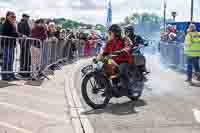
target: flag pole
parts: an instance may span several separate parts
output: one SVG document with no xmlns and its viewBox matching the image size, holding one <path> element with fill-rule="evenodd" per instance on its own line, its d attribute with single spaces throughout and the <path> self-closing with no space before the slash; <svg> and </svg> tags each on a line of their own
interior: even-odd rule
<svg viewBox="0 0 200 133">
<path fill-rule="evenodd" d="M 109 28 L 112 23 L 112 7 L 111 0 L 108 0 L 107 3 L 107 28 Z"/>
<path fill-rule="evenodd" d="M 192 23 L 193 19 L 194 7 L 194 0 L 191 0 L 191 19 L 190 19 Z"/>
<path fill-rule="evenodd" d="M 166 4 L 166 0 L 164 0 L 164 13 L 163 11 L 164 18 L 163 22 L 164 26 L 164 32 L 166 32 L 166 11 L 167 5 Z"/>
</svg>

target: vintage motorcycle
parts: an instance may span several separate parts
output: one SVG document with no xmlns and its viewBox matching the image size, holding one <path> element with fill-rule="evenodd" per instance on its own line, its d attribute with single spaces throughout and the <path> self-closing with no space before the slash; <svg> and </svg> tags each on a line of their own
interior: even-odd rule
<svg viewBox="0 0 200 133">
<path fill-rule="evenodd" d="M 128 69 L 129 77 L 129 84 L 127 89 L 123 89 L 120 85 L 120 78 L 118 74 L 119 70 L 119 65 L 111 58 L 118 56 L 120 55 L 118 54 L 123 54 L 123 51 L 113 53 L 104 57 L 101 61 L 97 61 L 96 59 L 93 59 L 93 64 L 87 66 L 82 69 L 81 71 L 83 75 L 83 78 L 81 86 L 82 95 L 86 103 L 91 107 L 95 109 L 101 109 L 105 107 L 109 103 L 110 99 L 114 97 L 119 98 L 125 96 L 129 98 L 133 101 L 137 101 L 141 96 L 143 91 L 145 79 L 146 79 L 144 71 L 145 61 L 146 63 L 145 58 L 141 52 L 140 51 L 141 47 L 135 47 L 137 48 L 132 48 L 131 51 L 134 63 L 129 65 Z M 129 89 L 133 90 L 133 92 L 131 96 L 128 92 Z"/>
</svg>

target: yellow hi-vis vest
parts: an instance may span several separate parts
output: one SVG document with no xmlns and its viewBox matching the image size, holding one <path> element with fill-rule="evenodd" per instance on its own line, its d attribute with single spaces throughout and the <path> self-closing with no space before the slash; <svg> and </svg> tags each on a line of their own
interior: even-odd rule
<svg viewBox="0 0 200 133">
<path fill-rule="evenodd" d="M 200 32 L 190 32 L 186 35 L 185 42 L 184 53 L 188 56 L 196 57 L 200 57 Z"/>
</svg>

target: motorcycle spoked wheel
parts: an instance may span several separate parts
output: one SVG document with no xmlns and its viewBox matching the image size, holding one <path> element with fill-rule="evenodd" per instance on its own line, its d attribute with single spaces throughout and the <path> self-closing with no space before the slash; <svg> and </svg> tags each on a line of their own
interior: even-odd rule
<svg viewBox="0 0 200 133">
<path fill-rule="evenodd" d="M 140 81 L 142 82 L 137 81 L 136 85 L 138 90 L 140 91 L 135 91 L 134 93 L 138 95 L 134 96 L 129 96 L 129 99 L 133 101 L 138 101 L 140 98 L 143 92 L 144 86 L 144 82 Z"/>
<path fill-rule="evenodd" d="M 100 76 L 99 74 L 97 78 L 97 75 L 93 72 L 85 76 L 82 82 L 81 91 L 82 91 L 82 95 L 85 101 L 88 105 L 94 109 L 100 109 L 105 108 L 108 103 L 109 103 L 110 99 L 110 98 L 111 97 L 107 96 L 107 92 L 105 91 L 107 91 L 109 87 L 109 83 L 107 81 L 104 76 Z M 102 98 L 102 99 L 101 103 L 96 103 L 93 98 L 92 100 L 90 97 L 90 94 L 88 93 L 92 93 L 91 96 L 92 94 L 97 98 Z M 88 83 L 92 84 L 90 85 L 92 86 L 88 87 Z M 91 79 L 93 79 L 94 83 L 93 84 Z M 102 94 L 99 94 L 99 92 L 102 92 Z"/>
</svg>

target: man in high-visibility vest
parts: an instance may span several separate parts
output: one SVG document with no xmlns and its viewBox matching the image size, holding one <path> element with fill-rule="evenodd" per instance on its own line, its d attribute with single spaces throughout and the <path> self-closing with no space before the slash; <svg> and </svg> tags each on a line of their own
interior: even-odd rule
<svg viewBox="0 0 200 133">
<path fill-rule="evenodd" d="M 200 69 L 199 65 L 200 49 L 200 32 L 197 32 L 196 27 L 194 24 L 190 24 L 188 30 L 188 32 L 185 39 L 185 43 L 184 52 L 187 57 L 187 79 L 186 81 L 190 83 L 191 84 L 192 84 L 192 80 L 193 68 L 194 66 L 196 76 L 200 77 L 199 76 Z"/>
</svg>

